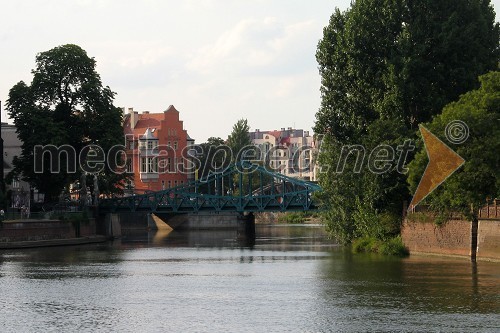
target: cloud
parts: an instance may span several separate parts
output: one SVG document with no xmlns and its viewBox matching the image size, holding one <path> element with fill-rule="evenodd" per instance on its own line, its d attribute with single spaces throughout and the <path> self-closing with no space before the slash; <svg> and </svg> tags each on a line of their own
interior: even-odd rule
<svg viewBox="0 0 500 333">
<path fill-rule="evenodd" d="M 106 84 L 112 84 L 112 87 L 122 87 L 147 88 L 157 85 L 161 85 L 181 75 L 184 61 L 172 46 L 168 45 L 162 40 L 137 41 L 133 40 L 127 41 L 122 41 L 116 40 L 99 43 L 92 43 L 91 47 L 92 51 L 89 55 L 95 57 L 97 61 L 98 71 L 101 75 Z M 110 48 L 114 50 L 123 50 L 120 52 L 111 53 L 107 52 Z"/>
<path fill-rule="evenodd" d="M 318 28 L 313 20 L 286 25 L 274 17 L 266 17 L 261 19 L 249 18 L 240 21 L 230 29 L 220 35 L 217 40 L 198 49 L 192 54 L 186 66 L 188 70 L 204 75 L 211 75 L 215 73 L 223 73 L 233 75 L 256 73 L 269 75 L 278 72 L 283 72 L 284 67 L 288 70 L 296 71 L 304 68 L 304 61 L 308 62 L 312 59 L 309 55 L 305 57 L 304 45 L 311 37 L 311 33 Z M 313 45 L 318 41 L 312 40 Z M 306 48 L 308 54 L 310 50 Z"/>
<path fill-rule="evenodd" d="M 191 10 L 189 11 L 196 10 L 200 10 L 200 9 L 204 10 L 214 8 L 215 4 L 213 0 L 186 0 L 182 3 L 182 7 L 186 10 Z"/>
</svg>

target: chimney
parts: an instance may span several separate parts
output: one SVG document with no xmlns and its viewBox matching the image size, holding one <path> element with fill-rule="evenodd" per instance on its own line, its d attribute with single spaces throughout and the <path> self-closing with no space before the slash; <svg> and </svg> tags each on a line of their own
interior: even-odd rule
<svg viewBox="0 0 500 333">
<path fill-rule="evenodd" d="M 132 130 L 134 129 L 138 121 L 138 112 L 134 111 L 133 108 L 128 108 L 128 111 L 130 115 L 130 126 Z"/>
<path fill-rule="evenodd" d="M 142 114 L 149 114 L 149 111 L 143 111 Z"/>
</svg>

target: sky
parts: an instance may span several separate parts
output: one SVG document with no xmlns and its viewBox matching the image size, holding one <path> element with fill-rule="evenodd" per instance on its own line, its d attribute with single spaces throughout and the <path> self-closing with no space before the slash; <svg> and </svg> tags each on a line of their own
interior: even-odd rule
<svg viewBox="0 0 500 333">
<path fill-rule="evenodd" d="M 190 136 L 200 143 L 212 136 L 226 139 L 237 120 L 246 118 L 252 130 L 272 130 L 289 127 L 311 130 L 320 104 L 320 79 L 315 58 L 317 43 L 322 37 L 322 31 L 336 7 L 343 10 L 348 8 L 350 0 L 93 0 L 0 0 L 2 16 L 0 20 L 0 43 L 2 51 L 0 66 L 0 99 L 2 103 L 2 121 L 12 123 L 8 117 L 4 105 L 11 87 L 19 81 L 31 82 L 36 54 L 64 44 L 77 44 L 96 60 L 98 72 L 104 85 L 116 93 L 114 105 L 140 111 L 161 112 L 174 104 Z M 500 0 L 492 0 L 495 11 L 500 10 Z"/>
</svg>

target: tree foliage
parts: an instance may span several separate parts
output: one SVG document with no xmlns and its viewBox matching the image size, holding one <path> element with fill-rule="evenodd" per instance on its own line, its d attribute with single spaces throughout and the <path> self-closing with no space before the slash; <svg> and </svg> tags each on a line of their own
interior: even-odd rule
<svg viewBox="0 0 500 333">
<path fill-rule="evenodd" d="M 428 197 L 424 200 L 433 210 L 441 213 L 460 212 L 472 220 L 477 220 L 477 214 L 480 207 L 485 204 L 487 198 L 500 197 L 500 72 L 496 71 L 480 77 L 481 84 L 480 88 L 463 95 L 458 101 L 448 104 L 440 115 L 436 116 L 431 122 L 426 124 L 426 128 L 446 142 L 465 160 L 464 165 L 452 175 Z M 408 180 L 412 190 L 415 191 L 421 177 L 428 162 L 426 151 L 422 147 L 410 165 L 410 170 Z M 455 144 L 447 139 L 445 135 L 447 125 L 456 120 L 461 121 L 467 125 L 469 137 L 464 143 Z"/>
<path fill-rule="evenodd" d="M 207 177 L 211 172 L 215 172 L 228 166 L 231 161 L 231 156 L 226 148 L 224 140 L 218 137 L 211 137 L 207 139 L 207 142 L 199 144 L 197 148 L 199 165 L 197 165 L 198 173 L 198 177 L 201 179 Z"/>
<path fill-rule="evenodd" d="M 246 119 L 239 119 L 233 126 L 232 131 L 227 140 L 227 144 L 233 153 L 234 160 L 241 156 L 241 154 L 244 148 L 252 144 L 250 139 L 249 132 L 250 128 Z"/>
<path fill-rule="evenodd" d="M 478 87 L 477 76 L 498 68 L 499 54 L 499 26 L 495 21 L 495 14 L 489 0 L 356 0 L 347 11 L 336 10 L 325 28 L 316 53 L 321 79 L 321 106 L 316 115 L 315 132 L 324 136 L 319 162 L 326 171 L 319 176 L 323 190 L 322 198 L 327 208 L 325 216 L 327 227 L 344 243 L 360 235 L 382 237 L 391 235 L 398 224 L 404 201 L 411 195 L 406 187 L 406 178 L 401 169 L 393 168 L 383 173 L 374 173 L 367 169 L 367 157 L 374 148 L 381 144 L 391 145 L 395 149 L 407 139 L 414 139 L 419 123 L 428 121 L 448 103 L 458 98 L 461 94 Z M 348 159 L 343 172 L 337 172 L 337 166 L 344 146 L 353 144 L 365 147 L 366 154 L 363 166 L 359 173 L 352 173 L 357 161 L 352 157 Z M 376 233 L 365 226 L 369 222 L 375 225 Z M 406 156 L 408 162 L 413 156 L 411 152 Z M 401 152 L 393 157 L 399 160 Z"/>
<path fill-rule="evenodd" d="M 44 173 L 35 173 L 34 158 L 34 146 L 39 145 L 69 145 L 75 149 L 77 156 L 86 145 L 93 144 L 100 146 L 106 154 L 113 145 L 123 144 L 122 115 L 121 110 L 113 105 L 114 94 L 109 87 L 103 87 L 99 74 L 95 71 L 96 61 L 89 57 L 86 52 L 77 45 L 66 44 L 36 55 L 36 68 L 32 70 L 33 78 L 29 85 L 21 81 L 11 88 L 7 105 L 9 115 L 14 121 L 18 135 L 22 143 L 22 154 L 14 162 L 14 173 L 24 179 L 44 193 L 47 201 L 55 199 L 66 186 L 80 178 L 81 169 L 74 173 L 68 172 L 66 154 L 59 154 L 60 173 L 51 173 L 49 167 L 48 154 L 44 154 Z M 101 193 L 120 190 L 115 186 L 123 177 L 112 172 L 107 166 L 99 175 Z"/>
</svg>

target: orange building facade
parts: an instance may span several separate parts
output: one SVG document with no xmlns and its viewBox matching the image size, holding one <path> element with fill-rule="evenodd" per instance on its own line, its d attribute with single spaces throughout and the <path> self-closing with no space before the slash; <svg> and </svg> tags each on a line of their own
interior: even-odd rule
<svg viewBox="0 0 500 333">
<path fill-rule="evenodd" d="M 189 155 L 189 147 L 194 145 L 194 140 L 190 138 L 187 132 L 183 127 L 183 123 L 180 119 L 179 112 L 171 104 L 167 110 L 161 113 L 138 112 L 130 108 L 125 116 L 123 125 L 126 142 L 127 171 L 133 174 L 133 178 L 126 186 L 126 192 L 140 194 L 150 191 L 157 191 L 182 185 L 194 179 L 194 172 Z"/>
</svg>

